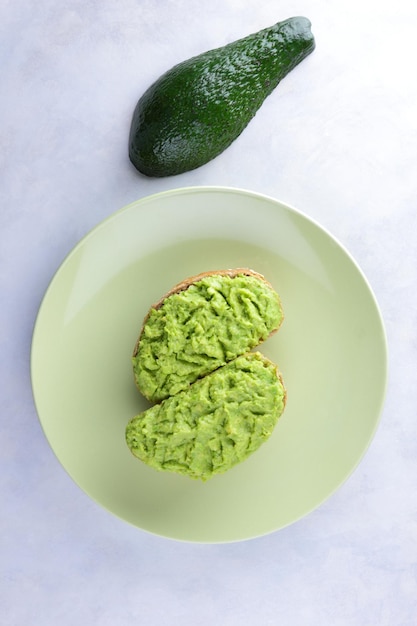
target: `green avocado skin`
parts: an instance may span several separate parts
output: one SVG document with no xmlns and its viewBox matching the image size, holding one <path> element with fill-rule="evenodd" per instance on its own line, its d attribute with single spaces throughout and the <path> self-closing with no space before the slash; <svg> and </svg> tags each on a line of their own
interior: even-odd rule
<svg viewBox="0 0 417 626">
<path fill-rule="evenodd" d="M 132 120 L 129 139 L 129 157 L 134 166 L 144 175 L 160 177 L 178 174 L 197 168 L 211 160 L 225 150 L 242 132 L 267 97 L 290 71 L 315 49 L 315 44 L 310 21 L 304 17 L 293 17 L 223 47 L 212 50 L 178 64 L 163 75 L 147 90 L 137 103 Z"/>
<path fill-rule="evenodd" d="M 205 481 L 215 475 L 225 472 L 251 455 L 269 438 L 285 406 L 285 389 L 277 373 L 277 367 L 259 353 L 251 353 L 242 356 L 191 385 L 187 391 L 183 391 L 165 400 L 133 418 L 126 427 L 126 442 L 133 455 L 157 470 L 174 472 Z"/>
</svg>

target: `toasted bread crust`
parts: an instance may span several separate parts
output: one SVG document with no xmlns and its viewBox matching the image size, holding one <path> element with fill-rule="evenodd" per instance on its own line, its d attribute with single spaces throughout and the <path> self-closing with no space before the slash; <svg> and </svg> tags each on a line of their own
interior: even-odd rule
<svg viewBox="0 0 417 626">
<path fill-rule="evenodd" d="M 282 373 L 281 373 L 277 364 L 263 354 L 259 353 L 263 361 L 274 367 L 275 373 L 284 391 L 284 397 L 283 399 L 284 407 L 285 409 L 287 398 L 287 392 L 286 387 L 283 380 Z M 258 350 L 255 351 L 258 352 Z M 246 355 L 241 355 L 244 356 Z"/>
<path fill-rule="evenodd" d="M 277 365 L 274 364 L 277 377 L 284 391 L 284 395 L 283 399 L 284 409 L 285 409 L 287 401 L 287 391 L 286 387 L 284 383 L 283 377 Z"/>
<path fill-rule="evenodd" d="M 142 334 L 145 325 L 152 311 L 160 309 L 167 298 L 174 294 L 184 291 L 194 284 L 207 277 L 215 275 L 226 276 L 233 278 L 240 275 L 252 276 L 262 281 L 273 289 L 271 283 L 261 274 L 248 268 L 237 268 L 233 269 L 230 269 L 207 271 L 187 278 L 177 284 L 172 288 L 159 300 L 150 308 L 143 321 L 142 327 L 133 352 L 133 358 L 137 355 Z M 270 332 L 270 336 L 277 332 L 278 328 Z M 284 318 L 282 315 L 281 325 Z"/>
</svg>

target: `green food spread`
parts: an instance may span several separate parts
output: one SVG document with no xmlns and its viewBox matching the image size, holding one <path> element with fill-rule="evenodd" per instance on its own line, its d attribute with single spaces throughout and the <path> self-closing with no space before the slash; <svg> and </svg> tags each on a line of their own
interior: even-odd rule
<svg viewBox="0 0 417 626">
<path fill-rule="evenodd" d="M 152 310 L 144 326 L 136 353 L 133 357 L 133 366 L 136 383 L 139 389 L 149 400 L 157 402 L 188 388 L 190 384 L 258 345 L 280 326 L 283 316 L 280 300 L 276 292 L 264 281 L 256 277 L 242 274 L 234 277 L 222 275 L 210 275 L 191 285 L 185 290 L 168 296 L 160 308 Z"/>
<path fill-rule="evenodd" d="M 269 438 L 285 404 L 285 390 L 281 381 L 277 376 L 276 366 L 257 352 L 241 356 L 192 385 L 189 389 L 167 399 L 135 417 L 127 424 L 126 439 L 128 446 L 134 455 L 155 469 L 180 473 L 196 479 L 206 480 L 216 474 L 222 473 L 245 459 Z"/>
</svg>

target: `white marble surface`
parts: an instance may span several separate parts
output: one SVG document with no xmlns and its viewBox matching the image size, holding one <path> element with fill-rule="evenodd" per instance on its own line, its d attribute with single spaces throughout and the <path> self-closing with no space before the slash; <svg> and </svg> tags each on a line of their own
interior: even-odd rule
<svg viewBox="0 0 417 626">
<path fill-rule="evenodd" d="M 417 84 L 415 67 L 416 7 L 415 1 L 293 1 L 213 0 L 198 3 L 187 0 L 37 0 L 2 0 L 0 8 L 1 93 L 0 98 L 0 388 L 0 623 L 8 626 L 85 624 L 105 626 L 185 624 L 320 626 L 414 626 L 417 622 L 417 390 L 416 379 L 417 345 Z M 34 409 L 30 384 L 29 353 L 34 320 L 46 287 L 60 263 L 78 240 L 100 221 L 129 202 L 162 189 L 199 184 L 243 187 L 268 194 L 298 207 L 332 232 L 352 253 L 368 277 L 378 299 L 386 325 L 390 355 L 389 385 L 380 427 L 362 463 L 340 490 L 316 511 L 290 527 L 260 539 L 229 545 L 194 545 L 162 539 L 129 526 L 96 505 L 68 478 L 45 440 Z M 297 13 L 311 18 L 318 48 L 276 90 L 238 140 L 217 159 L 193 172 L 160 180 L 141 177 L 127 161 L 127 136 L 133 105 L 150 82 L 175 62 L 240 37 Z"/>
</svg>

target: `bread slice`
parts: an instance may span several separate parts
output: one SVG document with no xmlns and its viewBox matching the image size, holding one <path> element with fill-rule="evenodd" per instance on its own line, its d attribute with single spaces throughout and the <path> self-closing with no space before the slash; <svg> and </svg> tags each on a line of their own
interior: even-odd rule
<svg viewBox="0 0 417 626">
<path fill-rule="evenodd" d="M 152 306 L 145 318 L 133 352 L 132 361 L 136 386 L 149 401 L 158 402 L 185 389 L 195 381 L 240 355 L 245 353 L 257 346 L 278 330 L 284 317 L 280 298 L 264 276 L 248 268 L 237 268 L 200 273 L 181 281 Z"/>
<path fill-rule="evenodd" d="M 270 437 L 286 405 L 286 392 L 281 375 L 276 365 L 258 352 L 252 352 L 241 356 L 192 384 L 188 389 L 166 399 L 133 418 L 126 427 L 126 442 L 133 455 L 155 469 L 177 473 L 205 481 L 217 474 L 222 474 L 251 455 Z"/>
<path fill-rule="evenodd" d="M 230 279 L 240 275 L 245 276 L 252 276 L 263 282 L 272 289 L 273 288 L 270 282 L 261 274 L 248 268 L 238 268 L 234 269 L 215 270 L 203 272 L 185 279 L 173 287 L 152 306 L 144 319 L 143 325 L 144 326 L 152 311 L 153 310 L 159 310 L 167 298 L 172 295 L 179 292 L 184 291 L 194 284 L 205 278 L 212 276 L 228 276 Z M 137 352 L 138 346 L 143 329 L 142 325 L 142 330 L 139 336 L 134 350 L 133 355 Z M 281 323 L 283 320 L 283 313 L 282 318 Z"/>
</svg>

